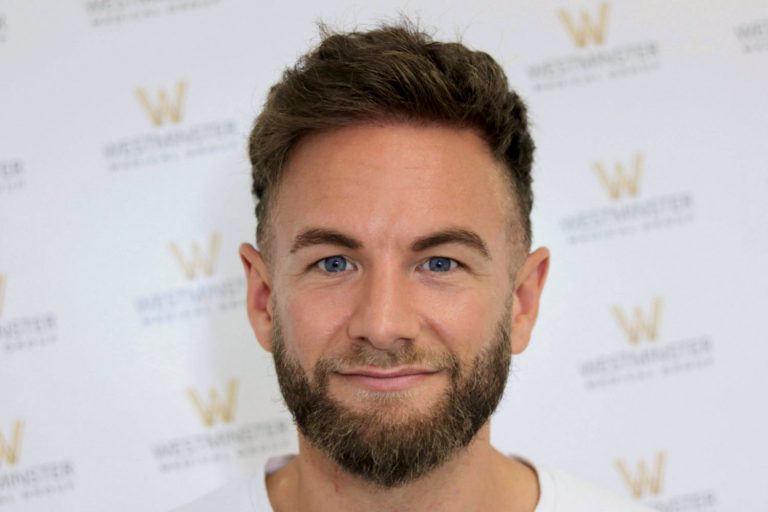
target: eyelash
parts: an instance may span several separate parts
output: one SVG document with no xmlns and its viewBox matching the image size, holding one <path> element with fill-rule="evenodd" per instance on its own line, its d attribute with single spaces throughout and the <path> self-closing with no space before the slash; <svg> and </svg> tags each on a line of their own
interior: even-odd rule
<svg viewBox="0 0 768 512">
<path fill-rule="evenodd" d="M 437 271 L 431 272 L 436 274 L 441 273 L 448 273 L 454 270 L 461 269 L 466 269 L 466 265 L 459 261 L 453 258 L 442 256 L 431 256 L 417 265 L 417 268 L 428 271 L 429 269 L 424 269 L 423 267 L 429 264 L 430 261 L 436 259 L 444 259 L 456 265 L 446 271 L 442 272 Z M 316 269 L 326 274 L 332 274 L 336 272 L 330 272 L 321 267 L 324 262 L 333 258 L 342 258 L 347 264 L 355 268 L 356 264 L 343 255 L 335 255 L 323 258 L 322 258 L 309 265 L 308 270 Z M 347 269 L 343 270 L 337 273 L 344 273 Z"/>
</svg>

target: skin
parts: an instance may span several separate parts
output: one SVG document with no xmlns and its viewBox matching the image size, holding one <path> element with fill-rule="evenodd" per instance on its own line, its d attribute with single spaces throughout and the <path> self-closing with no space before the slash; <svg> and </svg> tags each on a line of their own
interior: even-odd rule
<svg viewBox="0 0 768 512">
<path fill-rule="evenodd" d="M 274 205 L 272 257 L 268 265 L 262 254 L 249 244 L 239 249 L 248 281 L 248 317 L 261 346 L 271 352 L 273 319 L 279 313 L 287 352 L 310 376 L 317 360 L 348 355 L 351 345 L 363 343 L 385 353 L 410 343 L 430 353 L 451 353 L 468 369 L 476 355 L 491 341 L 500 318 L 510 313 L 512 354 L 520 354 L 529 343 L 549 265 L 549 253 L 544 247 L 529 253 L 522 243 L 509 187 L 487 144 L 473 130 L 395 123 L 358 125 L 309 135 L 292 152 Z M 489 510 L 534 511 L 539 492 L 536 474 L 527 464 L 500 454 L 490 443 L 490 425 L 487 421 L 468 447 L 425 476 L 400 488 L 381 489 L 345 472 L 299 434 L 299 456 L 267 479 L 267 489 L 275 511 L 485 511 Z M 429 408 L 445 390 L 449 380 L 443 371 L 394 382 L 395 390 L 372 389 L 366 382 L 338 373 L 329 378 L 329 394 L 356 412 L 386 407 L 391 422 L 400 422 Z M 454 239 L 414 251 L 413 242 L 434 233 L 457 228 L 479 235 L 488 253 Z M 355 249 L 330 240 L 319 240 L 292 252 L 298 235 L 315 228 L 332 230 L 360 243 Z M 342 273 L 329 273 L 323 269 L 322 259 L 339 255 L 350 262 Z M 446 273 L 429 269 L 430 257 L 450 258 L 458 263 Z M 511 313 L 503 310 L 511 293 L 513 298 Z"/>
</svg>

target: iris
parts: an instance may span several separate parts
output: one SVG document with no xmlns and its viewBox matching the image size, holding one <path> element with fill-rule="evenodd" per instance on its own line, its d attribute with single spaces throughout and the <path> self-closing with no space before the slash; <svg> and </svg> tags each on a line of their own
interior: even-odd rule
<svg viewBox="0 0 768 512">
<path fill-rule="evenodd" d="M 435 272 L 446 272 L 452 269 L 457 265 L 455 261 L 449 258 L 443 257 L 433 257 L 429 259 L 428 264 L 429 270 Z"/>
<path fill-rule="evenodd" d="M 348 265 L 348 261 L 344 257 L 340 256 L 333 256 L 331 257 L 325 258 L 319 262 L 322 269 L 330 273 L 337 273 L 346 270 Z"/>
</svg>

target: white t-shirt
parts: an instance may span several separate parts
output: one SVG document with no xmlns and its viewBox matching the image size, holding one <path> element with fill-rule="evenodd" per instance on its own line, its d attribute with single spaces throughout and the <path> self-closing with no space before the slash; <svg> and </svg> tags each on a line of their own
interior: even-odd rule
<svg viewBox="0 0 768 512">
<path fill-rule="evenodd" d="M 650 512 L 647 508 L 623 499 L 579 481 L 562 472 L 539 468 L 535 468 L 539 480 L 540 496 L 535 512 Z M 233 481 L 220 489 L 193 502 L 172 511 L 177 512 L 267 512 L 272 511 L 268 497 L 265 477 L 249 477 Z M 294 456 L 283 456 L 270 459 L 265 466 L 265 476 L 274 472 L 287 464 Z"/>
</svg>

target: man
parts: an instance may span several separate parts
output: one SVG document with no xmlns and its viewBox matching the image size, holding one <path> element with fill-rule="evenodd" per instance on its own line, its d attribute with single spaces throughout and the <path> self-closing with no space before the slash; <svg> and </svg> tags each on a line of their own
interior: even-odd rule
<svg viewBox="0 0 768 512">
<path fill-rule="evenodd" d="M 562 475 L 498 452 L 490 445 L 489 420 L 503 393 L 512 355 L 522 352 L 529 343 L 549 265 L 549 252 L 543 248 L 530 252 L 531 168 L 534 145 L 527 128 L 526 107 L 508 85 L 501 67 L 485 53 L 471 51 L 457 43 L 438 43 L 406 23 L 361 33 L 325 34 L 320 46 L 301 59 L 271 91 L 250 138 L 259 250 L 245 244 L 239 249 L 248 280 L 247 315 L 261 345 L 273 354 L 281 391 L 299 429 L 299 454 L 271 461 L 265 474 L 239 481 L 179 510 L 192 511 L 498 511 L 525 512 L 641 510 Z"/>
</svg>

